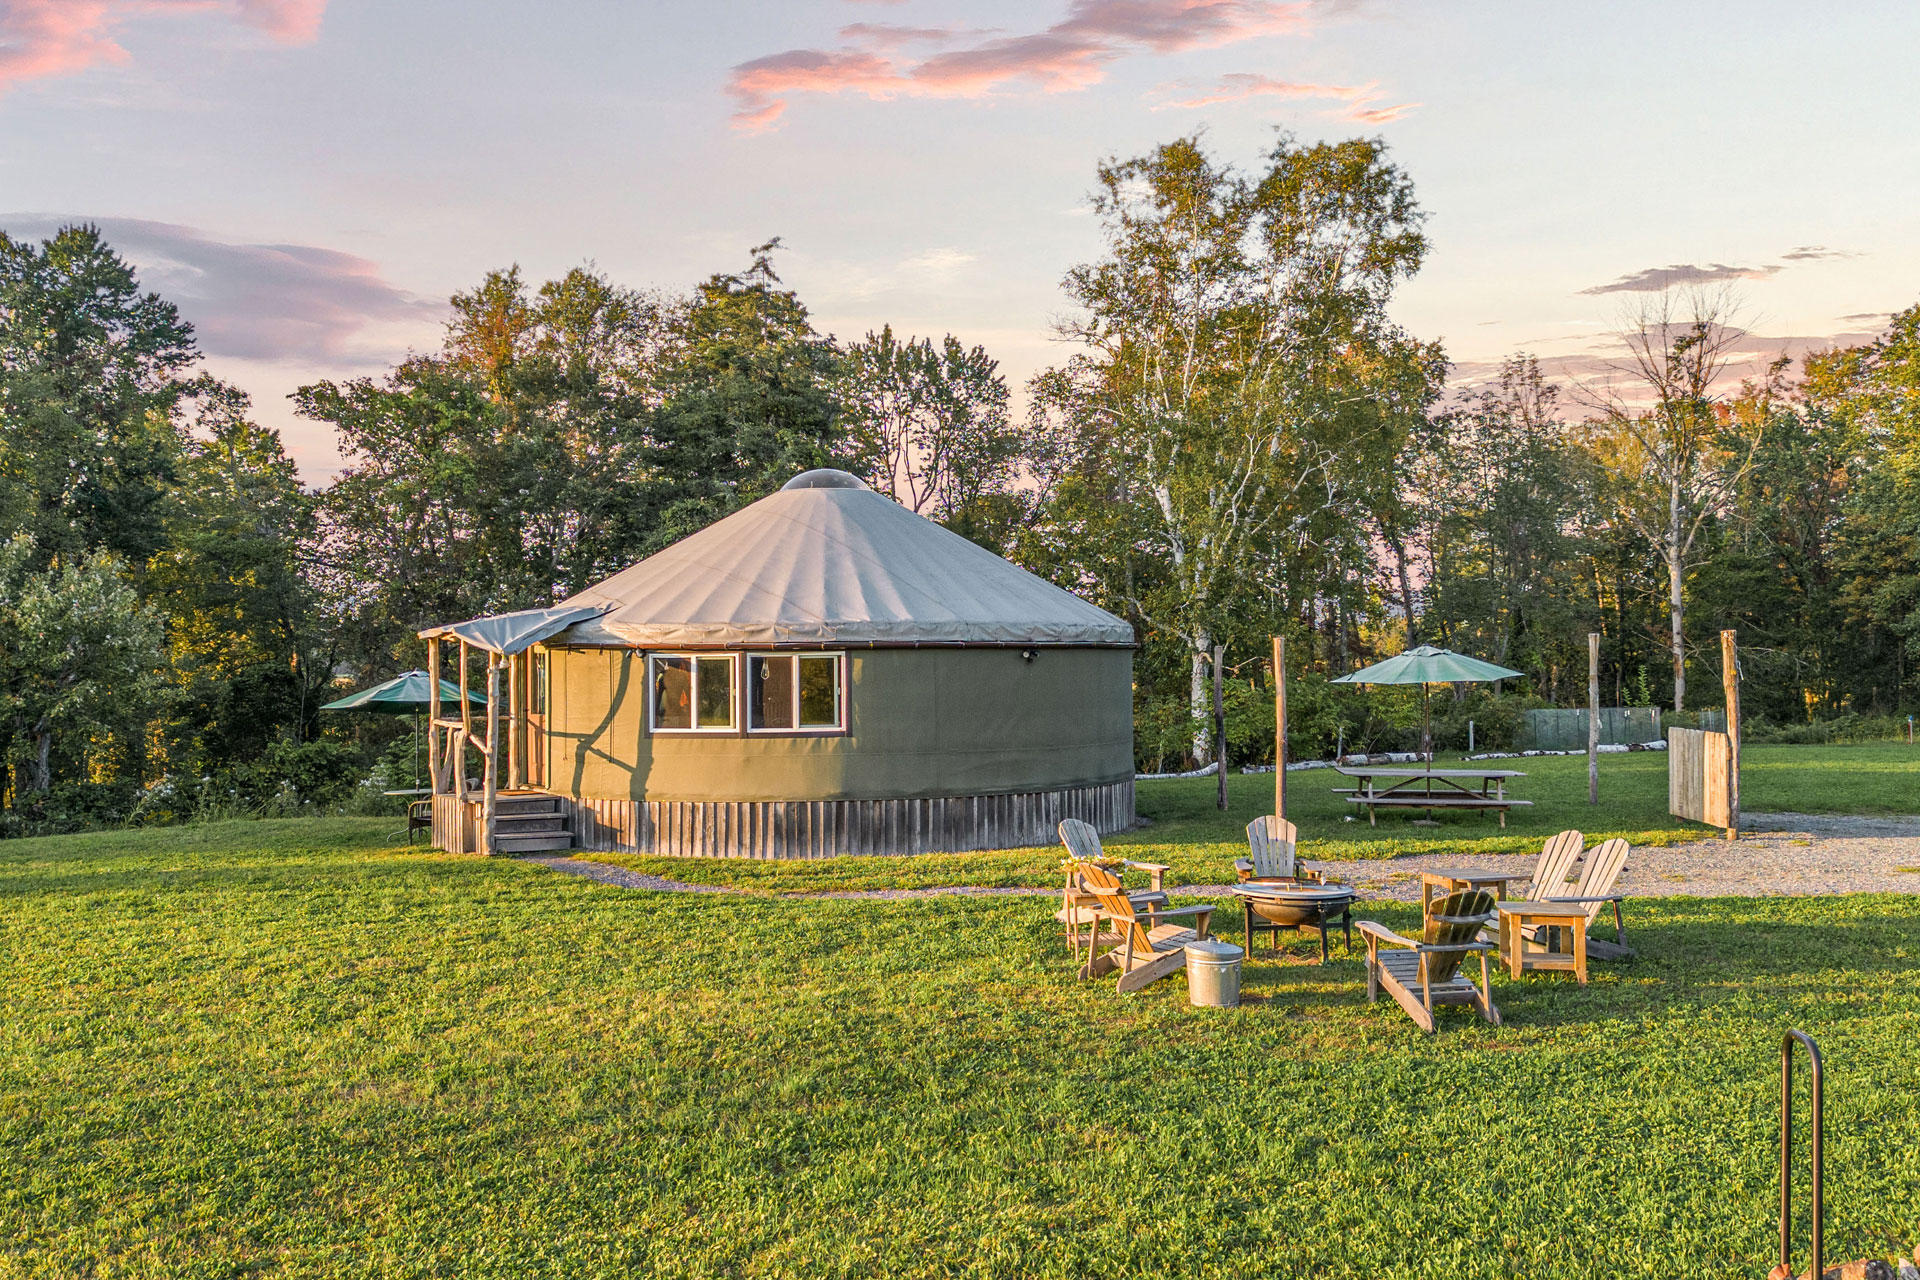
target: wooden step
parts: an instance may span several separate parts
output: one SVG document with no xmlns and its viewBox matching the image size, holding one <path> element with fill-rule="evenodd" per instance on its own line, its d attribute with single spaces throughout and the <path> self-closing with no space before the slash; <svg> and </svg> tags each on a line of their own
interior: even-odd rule
<svg viewBox="0 0 1920 1280">
<path fill-rule="evenodd" d="M 495 813 L 499 816 L 540 815 L 560 814 L 561 803 L 558 797 L 534 793 L 502 793 L 496 797 Z"/>
<path fill-rule="evenodd" d="M 567 830 L 568 820 L 565 815 L 554 813 L 510 813 L 496 815 L 495 829 L 498 834 L 529 834 Z"/>
<path fill-rule="evenodd" d="M 565 831 L 522 835 L 496 834 L 494 843 L 496 853 L 513 854 L 574 849 L 572 834 Z"/>
</svg>

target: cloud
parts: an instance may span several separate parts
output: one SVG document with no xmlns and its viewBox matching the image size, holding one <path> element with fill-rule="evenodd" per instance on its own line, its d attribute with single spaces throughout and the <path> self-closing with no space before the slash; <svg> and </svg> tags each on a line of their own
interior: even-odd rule
<svg viewBox="0 0 1920 1280">
<path fill-rule="evenodd" d="M 1875 323 L 1884 325 L 1896 313 L 1890 312 L 1875 312 L 1871 313 L 1855 313 L 1838 317 L 1843 323 Z"/>
<path fill-rule="evenodd" d="M 915 43 L 944 44 L 965 33 L 957 28 L 914 27 L 894 24 L 861 22 L 842 27 L 839 32 L 841 39 L 875 48 L 891 50 Z"/>
<path fill-rule="evenodd" d="M 1384 123 L 1398 118 L 1419 104 L 1409 103 L 1380 107 L 1370 106 L 1381 99 L 1377 83 L 1355 86 L 1332 85 L 1285 81 L 1257 73 L 1230 73 L 1222 76 L 1210 86 L 1202 88 L 1176 82 L 1158 87 L 1151 96 L 1160 95 L 1162 99 L 1153 105 L 1153 110 L 1192 109 L 1262 97 L 1276 97 L 1292 100 L 1322 99 L 1346 104 L 1344 117 L 1369 123 Z"/>
<path fill-rule="evenodd" d="M 260 361 L 290 360 L 333 365 L 384 365 L 391 360 L 390 343 L 373 352 L 356 349 L 354 340 L 370 329 L 390 323 L 427 324 L 445 314 L 443 305 L 422 300 L 386 281 L 376 263 L 347 253 L 309 245 L 240 243 L 218 239 L 192 227 L 138 219 L 53 218 L 35 215 L 0 220 L 11 234 L 39 237 L 51 235 L 58 227 L 93 221 L 113 248 L 138 267 L 142 283 L 178 305 L 194 326 L 202 351 L 211 356 Z"/>
<path fill-rule="evenodd" d="M 1655 292 L 1675 286 L 1701 285 L 1738 280 L 1766 280 L 1785 268 L 1777 264 L 1754 267 L 1743 267 L 1717 263 L 1704 264 L 1673 264 L 1663 267 L 1648 268 L 1623 276 L 1612 282 L 1578 291 L 1583 295 L 1601 295 L 1620 292 Z"/>
<path fill-rule="evenodd" d="M 1818 245 L 1798 246 L 1781 256 L 1785 259 L 1791 261 L 1846 259 L 1862 256 L 1858 252 L 1832 249 Z"/>
<path fill-rule="evenodd" d="M 1190 49 L 1219 47 L 1252 38 L 1303 29 L 1311 5 L 1302 0 L 1072 0 L 1065 19 L 1036 33 L 1007 36 L 987 32 L 953 33 L 972 42 L 916 58 L 898 55 L 899 44 L 876 43 L 872 34 L 885 24 L 858 24 L 867 47 L 844 46 L 835 50 L 795 49 L 748 61 L 734 67 L 727 90 L 735 101 L 734 128 L 745 133 L 762 132 L 779 120 L 790 97 L 800 94 L 860 94 L 877 101 L 906 97 L 977 98 L 1018 83 L 1051 93 L 1078 91 L 1103 80 L 1106 65 L 1133 53 L 1170 54 Z M 893 28 L 895 34 L 923 29 Z"/>
<path fill-rule="evenodd" d="M 304 43 L 316 38 L 327 0 L 0 0 L 0 92 L 24 81 L 69 75 L 97 66 L 125 64 L 131 57 L 116 37 L 130 23 L 140 19 L 208 15 L 254 28 L 280 44 Z"/>
</svg>

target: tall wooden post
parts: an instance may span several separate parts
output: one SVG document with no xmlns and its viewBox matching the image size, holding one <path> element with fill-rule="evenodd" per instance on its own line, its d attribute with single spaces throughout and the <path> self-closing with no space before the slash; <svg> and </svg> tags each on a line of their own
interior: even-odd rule
<svg viewBox="0 0 1920 1280">
<path fill-rule="evenodd" d="M 1727 840 L 1737 840 L 1740 817 L 1741 743 L 1739 676 L 1735 630 L 1722 630 L 1721 635 L 1723 681 L 1726 703 L 1726 725 L 1729 742 L 1729 787 Z"/>
<path fill-rule="evenodd" d="M 1286 769 L 1288 754 L 1287 711 L 1287 680 L 1285 666 L 1285 637 L 1276 635 L 1272 640 L 1276 722 L 1275 745 L 1275 784 L 1274 811 L 1276 818 L 1284 820 L 1286 803 Z"/>
<path fill-rule="evenodd" d="M 1589 805 L 1598 805 L 1598 772 L 1597 759 L 1600 736 L 1599 654 L 1601 637 L 1599 633 L 1589 633 L 1589 726 L 1588 741 Z"/>
<path fill-rule="evenodd" d="M 521 745 L 521 727 L 524 722 L 521 707 L 523 688 L 519 675 L 520 664 L 516 657 L 509 656 L 506 660 L 508 683 L 508 718 L 507 735 L 508 757 L 508 789 L 518 789 L 524 785 L 523 764 Z"/>
<path fill-rule="evenodd" d="M 494 826 L 497 805 L 500 713 L 499 655 L 489 652 L 487 671 L 487 714 L 485 775 L 483 781 L 483 801 L 481 819 L 481 850 L 490 855 L 495 851 Z"/>
<path fill-rule="evenodd" d="M 1218 781 L 1217 804 L 1220 810 L 1225 811 L 1228 807 L 1227 780 L 1228 757 L 1224 721 L 1223 682 L 1224 645 L 1215 645 L 1212 652 L 1213 682 L 1213 709 L 1216 768 Z"/>
<path fill-rule="evenodd" d="M 451 792 L 463 799 L 466 795 L 465 770 L 466 749 L 473 736 L 470 709 L 469 680 L 470 655 L 467 640 L 461 639 L 458 647 L 460 714 L 461 728 L 458 743 L 454 745 L 450 734 L 451 762 L 453 783 Z"/>
<path fill-rule="evenodd" d="M 427 641 L 427 664 L 429 680 L 429 709 L 428 754 L 430 788 L 436 795 L 441 793 L 441 732 L 439 725 L 442 715 L 440 680 L 441 665 L 439 637 L 433 637 Z"/>
</svg>

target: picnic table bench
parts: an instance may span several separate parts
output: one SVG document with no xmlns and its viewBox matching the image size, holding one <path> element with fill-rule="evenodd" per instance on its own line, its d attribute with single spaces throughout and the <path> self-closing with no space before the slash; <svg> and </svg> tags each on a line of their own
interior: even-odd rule
<svg viewBox="0 0 1920 1280">
<path fill-rule="evenodd" d="M 1513 807 L 1530 807 L 1532 802 L 1505 796 L 1505 780 L 1526 776 L 1524 772 L 1504 769 L 1413 769 L 1366 766 L 1336 766 L 1336 772 L 1358 784 L 1351 790 L 1333 789 L 1349 801 L 1367 807 L 1370 825 L 1376 825 L 1378 808 L 1420 808 L 1429 814 L 1440 809 L 1496 811 L 1503 829 L 1507 810 Z M 1375 787 L 1375 779 L 1386 780 L 1387 786 Z M 1477 779 L 1478 789 L 1470 784 Z"/>
</svg>

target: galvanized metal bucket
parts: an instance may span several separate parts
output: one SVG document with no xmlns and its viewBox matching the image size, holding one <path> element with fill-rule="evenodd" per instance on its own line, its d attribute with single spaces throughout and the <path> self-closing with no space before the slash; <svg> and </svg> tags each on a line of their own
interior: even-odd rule
<svg viewBox="0 0 1920 1280">
<path fill-rule="evenodd" d="M 1239 1003 L 1241 970 L 1244 953 L 1240 946 L 1209 938 L 1188 943 L 1185 948 L 1185 956 L 1190 1004 L 1203 1007 L 1237 1007 Z"/>
</svg>

